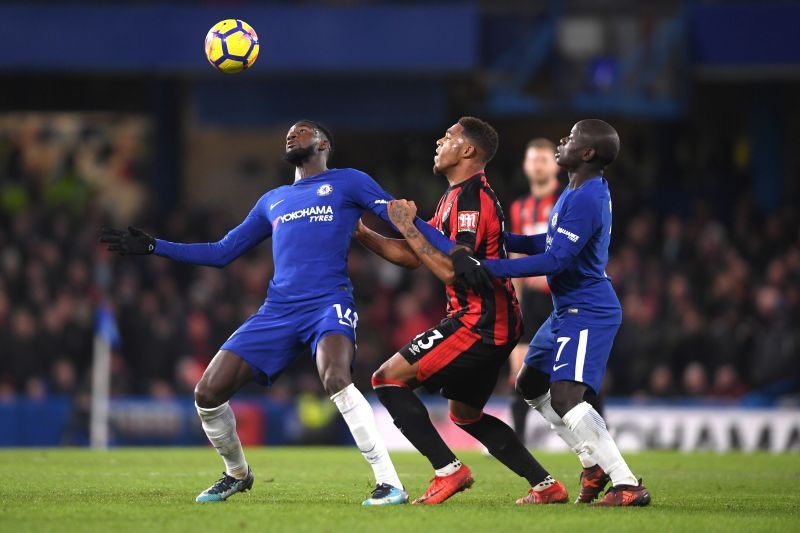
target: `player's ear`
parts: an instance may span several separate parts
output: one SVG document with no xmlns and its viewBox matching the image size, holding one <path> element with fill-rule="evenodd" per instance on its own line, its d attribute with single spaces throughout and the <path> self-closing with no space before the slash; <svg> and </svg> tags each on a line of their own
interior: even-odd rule
<svg viewBox="0 0 800 533">
<path fill-rule="evenodd" d="M 597 154 L 595 148 L 590 147 L 585 149 L 582 155 L 582 160 L 586 162 L 588 162 L 594 159 Z"/>
<path fill-rule="evenodd" d="M 478 154 L 477 150 L 475 146 L 471 144 L 465 143 L 462 149 L 462 154 L 463 158 L 468 159 L 475 158 Z"/>
<path fill-rule="evenodd" d="M 330 149 L 330 143 L 328 139 L 322 138 L 318 144 L 318 151 L 324 151 Z"/>
</svg>

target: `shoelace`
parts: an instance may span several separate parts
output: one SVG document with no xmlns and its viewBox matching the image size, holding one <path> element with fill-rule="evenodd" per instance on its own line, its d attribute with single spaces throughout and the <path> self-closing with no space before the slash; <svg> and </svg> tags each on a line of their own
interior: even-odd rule
<svg viewBox="0 0 800 533">
<path fill-rule="evenodd" d="M 372 498 L 378 499 L 382 498 L 386 496 L 391 492 L 392 486 L 388 484 L 384 483 L 377 485 L 372 494 Z"/>
<path fill-rule="evenodd" d="M 444 478 L 437 476 L 435 476 L 429 480 L 430 485 L 428 489 L 422 497 L 427 497 L 436 492 L 440 489 L 441 481 L 437 481 Z"/>
<path fill-rule="evenodd" d="M 222 492 L 230 488 L 233 483 L 237 481 L 234 477 L 230 476 L 226 473 L 223 473 L 223 477 L 218 480 L 209 490 L 210 493 L 217 493 Z"/>
</svg>

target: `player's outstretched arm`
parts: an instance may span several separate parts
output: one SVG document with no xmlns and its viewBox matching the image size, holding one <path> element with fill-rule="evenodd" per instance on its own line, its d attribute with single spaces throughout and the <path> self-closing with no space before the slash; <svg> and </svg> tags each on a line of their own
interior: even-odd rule
<svg viewBox="0 0 800 533">
<path fill-rule="evenodd" d="M 552 243 L 544 252 L 518 259 L 501 259 L 483 260 L 483 265 L 496 276 L 507 277 L 525 277 L 557 274 L 564 270 L 581 251 L 597 228 L 600 215 L 599 210 L 605 203 L 597 202 L 595 198 L 589 195 L 576 195 L 570 204 L 564 208 L 557 226 L 553 232 Z"/>
<path fill-rule="evenodd" d="M 177 243 L 154 238 L 131 225 L 127 231 L 104 228 L 101 233 L 100 242 L 108 244 L 108 250 L 117 252 L 123 255 L 133 255 L 154 254 L 182 262 L 222 268 L 272 234 L 272 225 L 264 218 L 252 212 L 241 224 L 233 229 L 222 240 L 212 243 L 199 243 L 191 244 Z"/>
<path fill-rule="evenodd" d="M 528 235 L 504 232 L 504 239 L 507 251 L 513 253 L 518 253 L 528 255 L 533 255 L 545 252 L 546 246 L 546 235 L 545 233 L 528 236 Z"/>
<path fill-rule="evenodd" d="M 450 285 L 457 281 L 452 260 L 440 250 L 433 246 L 417 228 L 415 224 L 416 212 L 416 204 L 405 200 L 391 200 L 388 205 L 388 215 L 392 223 L 405 238 L 406 242 L 418 257 L 443 283 Z"/>
<path fill-rule="evenodd" d="M 395 199 L 380 187 L 371 177 L 363 173 L 357 173 L 356 177 L 360 180 L 357 187 L 352 189 L 357 205 L 369 210 L 385 221 L 390 223 L 399 230 L 388 215 L 388 203 Z M 427 241 L 444 254 L 448 254 L 456 244 L 446 237 L 434 227 L 421 219 L 412 217 L 414 226 L 424 236 Z"/>
<path fill-rule="evenodd" d="M 514 259 L 493 259 L 483 260 L 482 264 L 495 276 L 516 278 L 557 274 L 563 270 L 571 263 L 575 256 L 562 246 L 554 246 L 546 252 L 526 257 Z"/>
<path fill-rule="evenodd" d="M 388 238 L 370 229 L 359 219 L 354 236 L 362 245 L 377 255 L 399 266 L 412 269 L 418 268 L 422 263 L 417 255 L 405 240 Z"/>
<path fill-rule="evenodd" d="M 158 239 L 156 241 L 154 253 L 177 261 L 220 268 L 226 266 L 234 260 L 248 251 L 272 234 L 272 226 L 267 219 L 255 213 L 251 212 L 241 224 L 227 233 L 221 240 L 211 243 L 194 243 L 190 244 L 176 243 Z"/>
</svg>

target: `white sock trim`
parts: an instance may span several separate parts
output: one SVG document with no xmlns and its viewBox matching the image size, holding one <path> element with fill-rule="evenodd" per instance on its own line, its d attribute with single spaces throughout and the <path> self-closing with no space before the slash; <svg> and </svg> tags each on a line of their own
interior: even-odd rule
<svg viewBox="0 0 800 533">
<path fill-rule="evenodd" d="M 549 402 L 551 399 L 551 394 L 549 390 L 544 394 L 531 400 L 525 399 L 525 402 L 532 408 L 538 410 L 545 402 Z"/>
<path fill-rule="evenodd" d="M 533 490 L 539 492 L 547 489 L 555 484 L 556 480 L 552 476 L 548 475 L 545 479 L 536 485 L 532 487 Z"/>
<path fill-rule="evenodd" d="M 441 468 L 435 470 L 435 475 L 439 477 L 443 477 L 451 475 L 457 471 L 461 468 L 462 464 L 457 458 L 456 460 Z"/>
<path fill-rule="evenodd" d="M 230 407 L 229 402 L 226 402 L 216 407 L 210 408 L 206 408 L 200 407 L 195 401 L 195 406 L 198 413 L 203 419 L 209 419 L 214 418 L 222 414 Z"/>
<path fill-rule="evenodd" d="M 359 400 L 364 398 L 363 396 L 353 383 L 349 383 L 346 387 L 330 396 L 330 399 L 341 409 L 343 408 L 348 411 L 356 406 Z"/>
</svg>

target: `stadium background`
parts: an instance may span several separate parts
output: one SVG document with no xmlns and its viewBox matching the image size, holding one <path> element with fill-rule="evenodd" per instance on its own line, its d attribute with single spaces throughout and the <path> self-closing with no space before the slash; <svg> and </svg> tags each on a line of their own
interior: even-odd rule
<svg viewBox="0 0 800 533">
<path fill-rule="evenodd" d="M 92 358 L 98 308 L 108 302 L 122 339 L 111 360 L 111 444 L 181 444 L 206 442 L 192 409 L 191 389 L 219 345 L 261 303 L 272 268 L 269 245 L 262 245 L 224 270 L 186 266 L 158 258 L 116 258 L 95 243 L 100 226 L 133 223 L 160 237 L 183 242 L 214 241 L 239 222 L 263 191 L 292 180 L 292 170 L 280 161 L 285 131 L 303 116 L 327 123 L 337 139 L 333 165 L 365 169 L 394 195 L 416 200 L 423 215 L 430 214 L 446 184 L 430 172 L 435 140 L 461 115 L 478 115 L 496 126 L 502 139 L 499 153 L 486 172 L 506 207 L 527 190 L 520 166 L 526 143 L 533 137 L 560 138 L 579 118 L 600 117 L 617 126 L 623 151 L 610 170 L 615 219 L 609 272 L 623 304 L 624 318 L 604 386 L 613 426 L 656 417 L 666 425 L 644 428 L 630 446 L 799 449 L 800 297 L 800 157 L 794 147 L 800 137 L 800 5 L 787 3 L 584 1 L 518 2 L 242 2 L 122 3 L 33 2 L 0 5 L 0 30 L 10 45 L 0 57 L 0 416 L 1 445 L 87 444 Z M 442 287 L 425 269 L 404 273 L 355 244 L 349 261 L 361 318 L 354 382 L 366 392 L 371 372 L 403 343 L 439 319 L 443 308 Z M 347 435 L 308 358 L 303 358 L 269 390 L 248 388 L 235 405 L 244 443 L 347 443 Z M 253 24 L 261 39 L 261 56 L 251 71 L 228 77 L 212 70 L 201 53 L 204 34 L 214 22 L 232 16 Z M 691 441 L 677 436 L 688 419 L 696 420 Z M 528 443 L 543 445 L 548 437 L 534 427 Z M 506 380 L 499 381 L 498 395 L 511 393 Z M 492 405 L 502 415 L 505 401 Z"/>
</svg>

